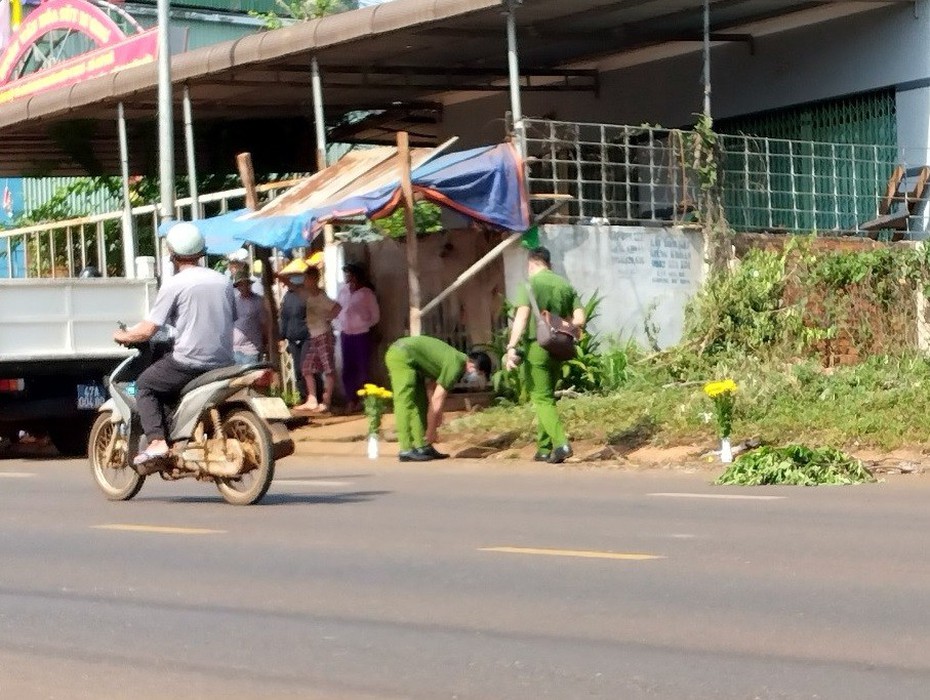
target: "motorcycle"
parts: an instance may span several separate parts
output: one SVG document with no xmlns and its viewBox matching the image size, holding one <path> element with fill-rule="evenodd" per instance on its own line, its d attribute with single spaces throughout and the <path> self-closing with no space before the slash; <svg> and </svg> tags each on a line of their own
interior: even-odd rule
<svg viewBox="0 0 930 700">
<path fill-rule="evenodd" d="M 276 461 L 293 453 L 295 446 L 285 423 L 291 416 L 283 399 L 261 395 L 255 387 L 270 377 L 270 366 L 263 364 L 226 367 L 207 372 L 191 381 L 182 389 L 178 405 L 171 410 L 169 422 L 169 439 L 172 449 L 168 456 L 136 466 L 132 460 L 146 447 L 136 408 L 135 380 L 170 344 L 161 338 L 142 344 L 128 346 L 136 352 L 118 365 L 105 381 L 110 397 L 100 408 L 89 437 L 88 452 L 92 474 L 98 486 L 109 500 L 130 500 L 140 491 L 147 476 L 157 473 L 163 480 L 172 481 L 188 478 L 215 483 L 225 502 L 236 505 L 254 505 L 264 497 L 273 480 Z"/>
</svg>

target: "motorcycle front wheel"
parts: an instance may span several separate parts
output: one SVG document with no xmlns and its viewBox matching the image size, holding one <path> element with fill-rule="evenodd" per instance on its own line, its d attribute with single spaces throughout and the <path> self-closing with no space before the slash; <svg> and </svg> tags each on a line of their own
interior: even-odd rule
<svg viewBox="0 0 930 700">
<path fill-rule="evenodd" d="M 223 420 L 222 426 L 224 437 L 237 439 L 241 444 L 244 454 L 244 461 L 248 470 L 234 477 L 217 477 L 216 482 L 220 493 L 227 502 L 234 505 L 250 505 L 256 503 L 262 499 L 270 486 L 274 476 L 274 464 L 270 437 L 264 422 L 252 412 L 245 410 L 238 410 L 231 413 Z"/>
<path fill-rule="evenodd" d="M 137 494 L 145 481 L 145 477 L 140 475 L 129 465 L 128 437 L 117 435 L 108 461 L 106 453 L 118 425 L 111 422 L 111 412 L 104 412 L 99 414 L 91 429 L 88 444 L 88 454 L 91 470 L 95 481 L 108 500 L 118 501 L 129 500 Z"/>
</svg>

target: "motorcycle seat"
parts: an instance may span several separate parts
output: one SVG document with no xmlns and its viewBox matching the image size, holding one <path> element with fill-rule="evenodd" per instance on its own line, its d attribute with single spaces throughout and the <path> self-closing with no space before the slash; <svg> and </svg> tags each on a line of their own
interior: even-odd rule
<svg viewBox="0 0 930 700">
<path fill-rule="evenodd" d="M 235 365 L 224 367 L 209 371 L 197 377 L 184 386 L 181 392 L 182 395 L 213 382 L 221 381 L 246 374 L 250 372 L 258 370 L 269 369 L 270 365 L 266 363 L 255 363 L 247 365 Z"/>
</svg>

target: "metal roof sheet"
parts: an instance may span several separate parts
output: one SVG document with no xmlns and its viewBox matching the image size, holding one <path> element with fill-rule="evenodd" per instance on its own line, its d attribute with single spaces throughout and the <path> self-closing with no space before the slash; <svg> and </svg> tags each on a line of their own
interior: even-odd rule
<svg viewBox="0 0 930 700">
<path fill-rule="evenodd" d="M 351 151 L 334 164 L 304 180 L 268 203 L 255 213 L 244 217 L 244 219 L 294 215 L 354 196 L 363 195 L 399 181 L 401 168 L 396 147 L 382 146 Z M 413 148 L 409 151 L 412 171 L 432 158 L 439 149 L 431 148 Z"/>
</svg>

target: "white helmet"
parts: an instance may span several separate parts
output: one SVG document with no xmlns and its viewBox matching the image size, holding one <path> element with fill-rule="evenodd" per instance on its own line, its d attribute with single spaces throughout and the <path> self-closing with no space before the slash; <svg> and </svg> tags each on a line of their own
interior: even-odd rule
<svg viewBox="0 0 930 700">
<path fill-rule="evenodd" d="M 172 226 L 166 236 L 166 241 L 171 252 L 178 257 L 190 258 L 199 257 L 204 253 L 205 245 L 204 237 L 193 223 L 187 222 L 181 222 Z"/>
</svg>

